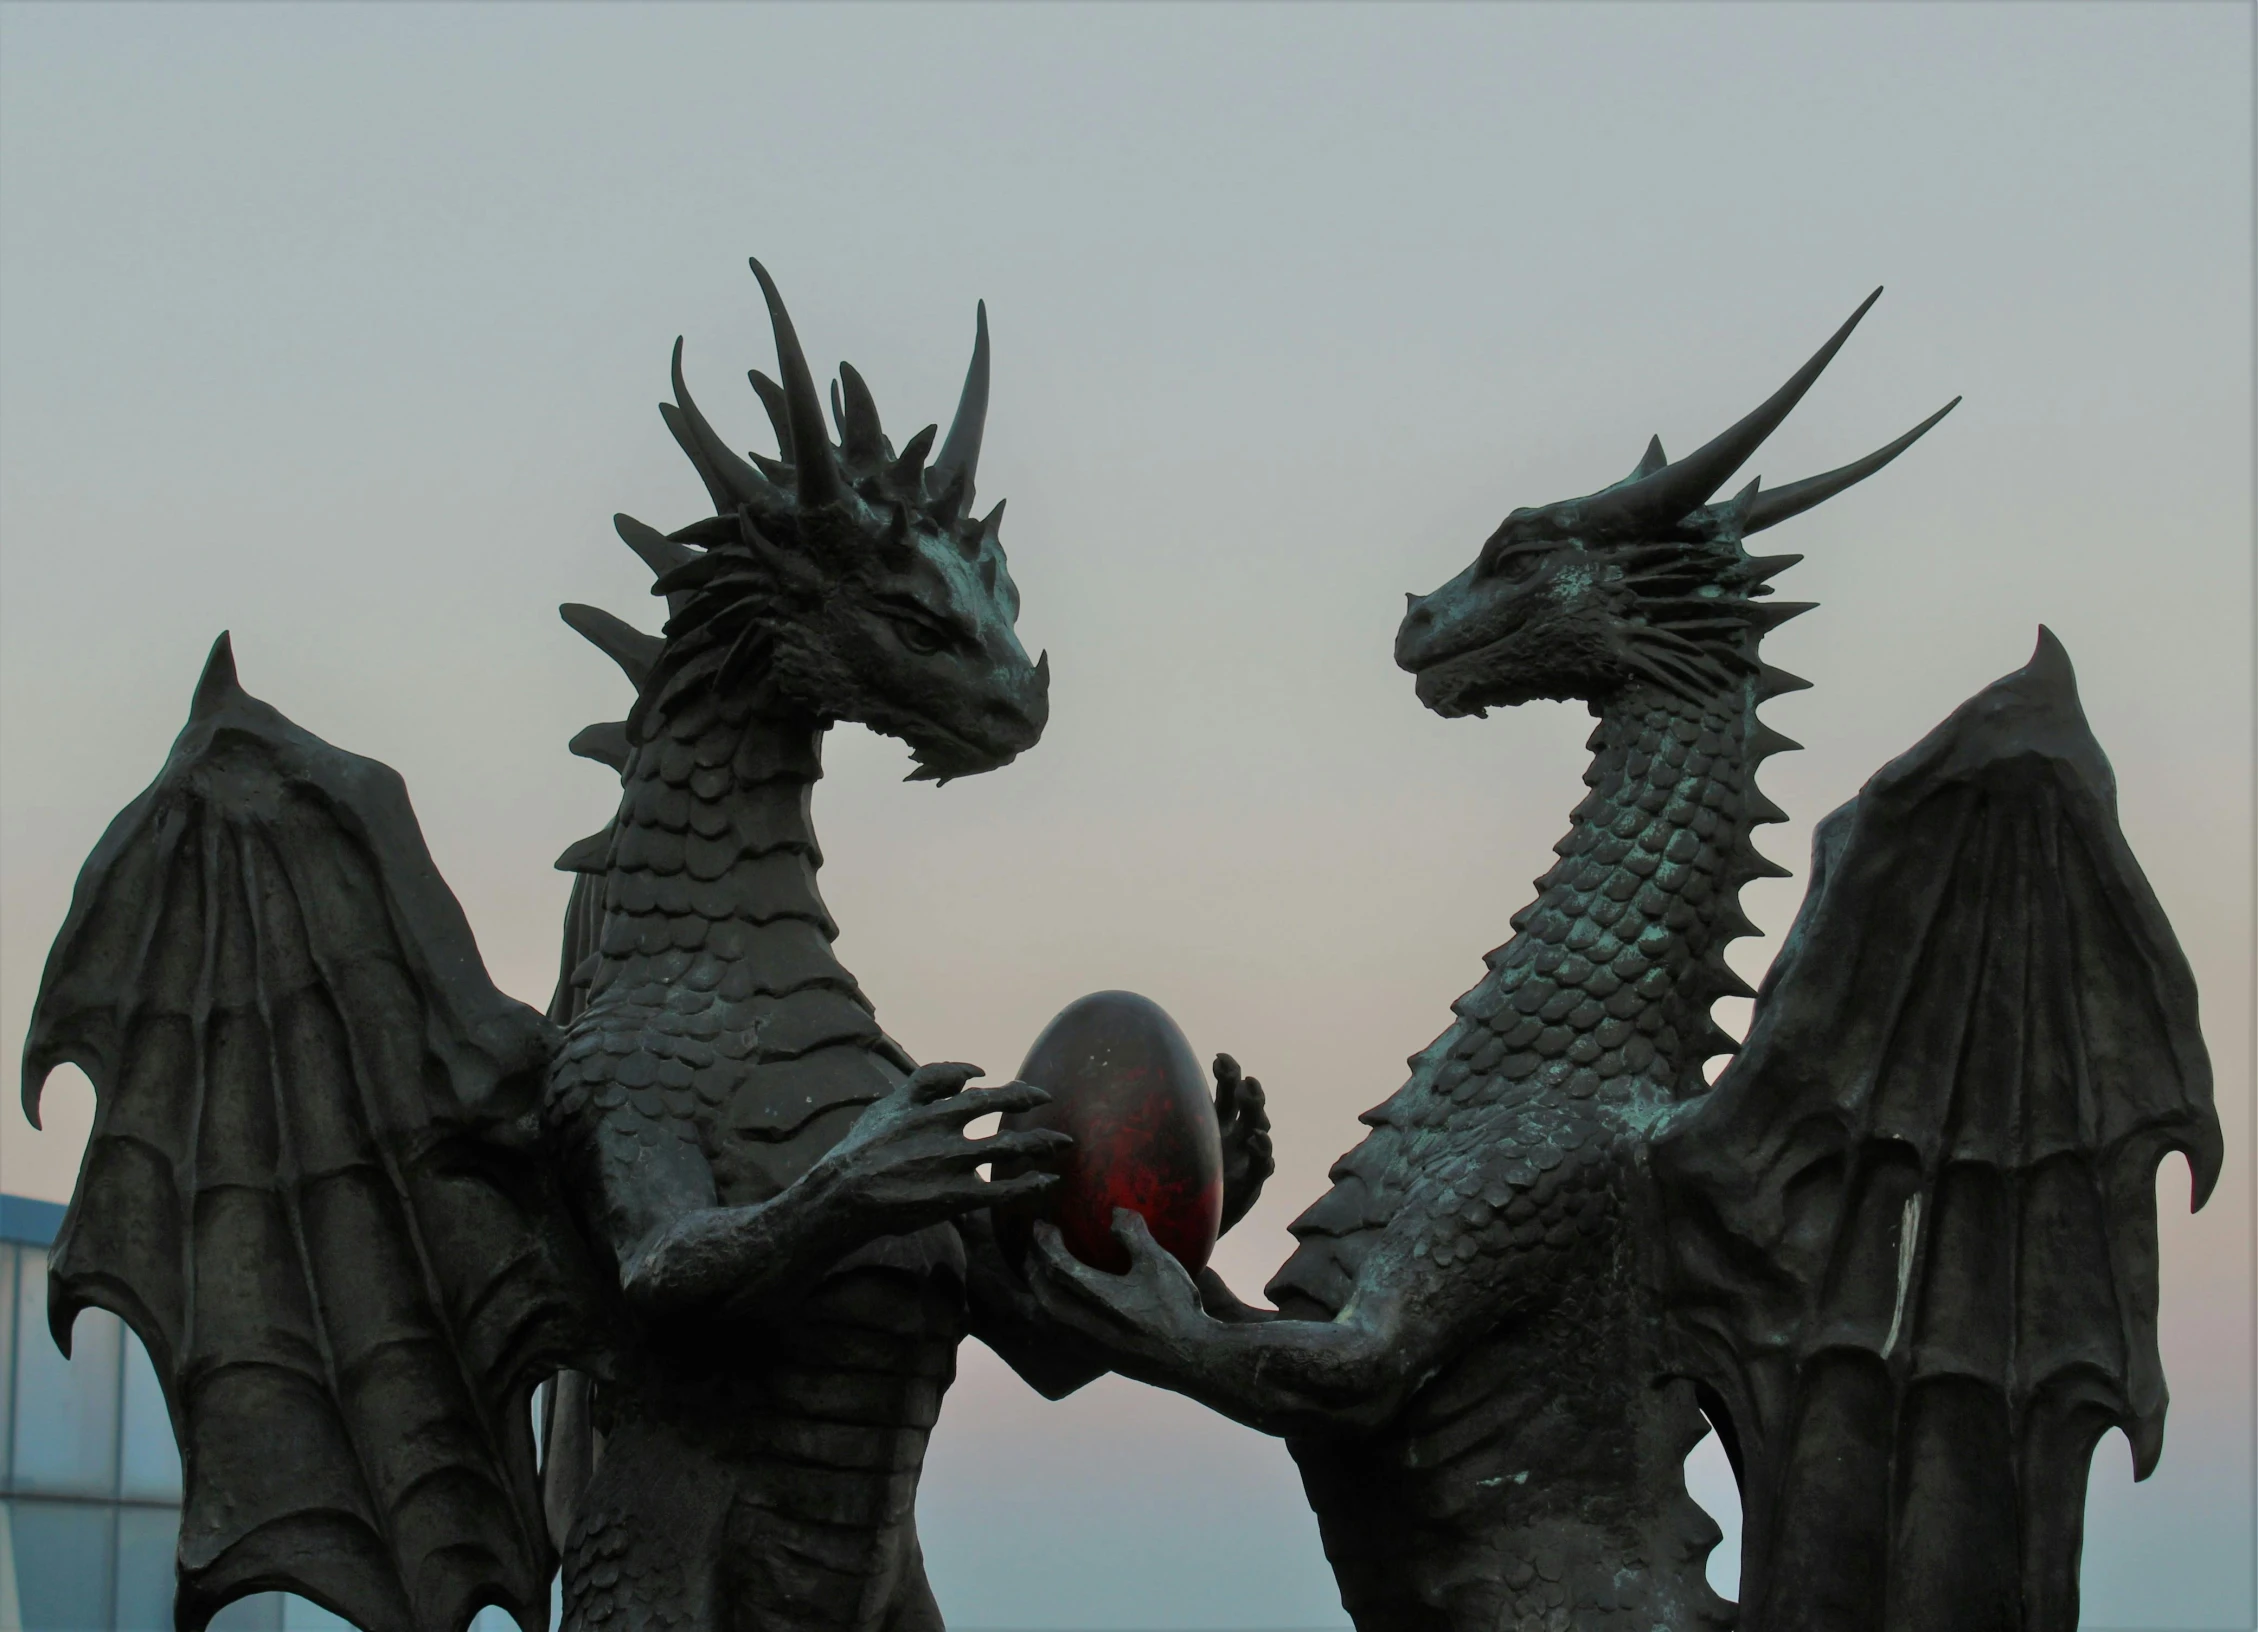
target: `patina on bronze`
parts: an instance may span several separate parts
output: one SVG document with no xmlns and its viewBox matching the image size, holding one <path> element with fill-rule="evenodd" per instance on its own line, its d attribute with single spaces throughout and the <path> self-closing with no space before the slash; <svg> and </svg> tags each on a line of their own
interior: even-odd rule
<svg viewBox="0 0 2258 1632">
<path fill-rule="evenodd" d="M 1713 1423 L 1740 1475 L 1746 1517 L 1740 1626 L 1754 1632 L 2071 1632 L 2087 1461 L 2100 1434 L 2122 1427 L 2145 1474 L 2161 1450 L 2153 1175 L 2166 1150 L 2188 1154 L 2200 1206 L 2223 1162 L 2190 971 L 2116 824 L 2113 783 L 2052 635 L 1820 826 L 1811 888 L 1731 1064 L 1711 1004 L 1746 990 L 1724 962 L 1771 806 L 1753 773 L 1786 746 L 1757 710 L 1801 682 L 1761 660 L 1763 635 L 1804 608 L 1768 598 L 1793 556 L 1751 556 L 1744 541 L 1881 469 L 1941 418 L 1826 476 L 1715 497 L 1810 387 L 1866 308 L 1756 413 L 1677 463 L 1656 445 L 1613 487 L 1507 517 L 1463 574 L 1408 607 L 1396 658 L 1442 715 L 1572 696 L 1598 716 L 1585 790 L 1537 899 L 1312 1208 L 1262 1310 L 1165 1252 L 1133 1211 L 1113 1215 L 1126 1274 L 1090 1268 L 1040 1224 L 1023 1274 L 989 1216 L 1043 1194 L 1066 1135 L 1035 1125 L 967 1139 L 973 1117 L 1036 1112 L 1042 1091 L 906 1058 L 832 954 L 808 803 L 825 728 L 852 719 L 902 739 L 933 781 L 996 769 L 1036 742 L 1047 719 L 1047 664 L 1025 658 L 996 522 L 968 519 L 988 388 L 985 316 L 953 428 L 892 446 L 854 369 L 833 386 L 836 445 L 781 299 L 760 267 L 781 377 L 751 376 L 775 426 L 777 458 L 732 452 L 675 381 L 664 417 L 706 484 L 715 514 L 668 535 L 619 517 L 670 609 L 661 637 L 584 606 L 564 615 L 630 676 L 633 710 L 573 740 L 623 779 L 617 817 L 559 860 L 575 880 L 558 991 L 546 1017 L 495 990 L 393 772 L 317 740 L 241 689 L 223 635 L 166 767 L 89 858 L 43 980 L 25 1053 L 25 1108 L 66 1060 L 96 1083 L 96 1125 L 50 1271 L 56 1339 L 89 1304 L 117 1310 L 148 1345 L 185 1455 L 178 1622 L 188 1632 L 248 1591 L 297 1590 L 375 1632 L 456 1632 L 490 1601 L 536 1632 L 562 1547 L 567 1627 L 934 1632 L 912 1507 L 926 1436 L 968 1329 L 1053 1396 L 1113 1365 L 1287 1438 L 1361 1632 L 1677 1631 L 1735 1623 L 1703 1577 L 1717 1529 L 1684 1493 L 1682 1458 Z M 1222 1224 L 1242 1217 L 1270 1168 L 1260 1089 L 1218 1060 Z M 553 1377 L 546 1462 L 537 1470 L 528 1396 Z"/>
<path fill-rule="evenodd" d="M 1543 697 L 1584 699 L 1598 720 L 1585 787 L 1552 867 L 1454 1016 L 1294 1228 L 1300 1243 L 1257 1310 L 1157 1250 L 1135 1215 L 1117 1216 L 1130 1273 L 1099 1274 L 1037 1230 L 1036 1292 L 1120 1368 L 1288 1440 L 1359 1632 L 1691 1632 L 2073 1632 L 2087 1462 L 2102 1432 L 2123 1428 L 2144 1476 L 2159 1452 L 2166 1394 L 2156 1346 L 2155 1167 L 2168 1149 L 2188 1154 L 2200 1207 L 2223 1161 L 2190 969 L 2117 827 L 2112 773 L 2083 720 L 2067 655 L 2043 629 L 2031 664 L 1980 693 L 1819 827 L 1807 901 L 1758 995 L 1724 962 L 1746 881 L 1782 872 L 1753 848 L 1753 829 L 1783 815 L 1755 786 L 1757 764 L 1792 745 L 1757 717 L 1763 701 L 1806 683 L 1762 661 L 1763 635 L 1808 607 L 1767 598 L 1794 555 L 1751 556 L 1743 542 L 1880 470 L 1943 415 L 1839 471 L 1714 499 L 1832 359 L 1872 299 L 1763 407 L 1682 461 L 1653 445 L 1626 479 L 1589 497 L 1511 513 L 1462 574 L 1408 606 L 1395 652 L 1428 708 L 1455 717 Z M 1713 1421 L 1740 1476 L 1746 1527 L 1738 1617 L 1704 1579 L 1717 1528 L 1684 1492 L 1681 1463 Z M 1723 996 L 1756 995 L 1752 1030 L 1712 1089 L 1705 1065 L 1736 1047 L 1710 1016 Z"/>
<path fill-rule="evenodd" d="M 992 1242 L 987 1207 L 1055 1183 L 1044 1171 L 988 1181 L 981 1164 L 1056 1154 L 1066 1136 L 1038 1128 L 967 1139 L 970 1119 L 1042 1103 L 1031 1087 L 967 1088 L 974 1066 L 916 1065 L 879 1028 L 866 997 L 833 956 L 808 802 L 825 729 L 844 718 L 900 738 L 933 781 L 994 770 L 1037 742 L 1048 716 L 1047 661 L 1025 657 L 994 511 L 969 519 L 989 385 L 985 312 L 953 427 L 890 445 L 861 376 L 840 365 L 831 442 L 807 362 L 774 285 L 760 265 L 781 378 L 752 374 L 780 444 L 777 458 L 734 453 L 690 399 L 677 346 L 667 423 L 707 486 L 715 514 L 669 535 L 617 518 L 671 612 L 662 637 L 585 606 L 563 611 L 635 684 L 629 718 L 583 730 L 572 747 L 621 773 L 618 816 L 558 863 L 576 873 L 560 984 L 547 1018 L 497 991 L 425 847 L 398 775 L 318 740 L 242 690 L 222 635 L 168 763 L 91 855 L 48 963 L 24 1057 L 27 1112 L 55 1064 L 78 1064 L 97 1087 L 96 1124 L 50 1270 L 55 1338 L 90 1304 L 118 1311 L 148 1345 L 186 1460 L 177 1624 L 195 1632 L 227 1601 L 262 1588 L 298 1591 L 372 1632 L 455 1632 L 489 1601 L 539 1632 L 562 1545 L 566 1627 L 915 1632 L 939 1627 L 912 1516 L 923 1446 L 968 1329 L 1055 1395 L 1101 1368 L 1044 1320 Z M 1260 1107 L 1235 1119 L 1237 1216 L 1262 1180 Z M 527 1402 L 559 1369 L 542 1488 Z"/>
</svg>

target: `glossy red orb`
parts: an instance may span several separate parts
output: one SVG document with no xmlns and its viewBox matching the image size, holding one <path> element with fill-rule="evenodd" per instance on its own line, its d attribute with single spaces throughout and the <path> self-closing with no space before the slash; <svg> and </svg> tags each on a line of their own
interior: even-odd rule
<svg viewBox="0 0 2258 1632">
<path fill-rule="evenodd" d="M 1222 1160 L 1218 1127 L 1205 1076 L 1182 1031 L 1156 1003 L 1132 993 L 1108 990 L 1081 998 L 1060 1012 L 1041 1033 L 1020 1069 L 1018 1078 L 1050 1092 L 1050 1104 L 1004 1118 L 1005 1127 L 1048 1127 L 1065 1131 L 1076 1143 L 1057 1162 L 1064 1179 L 1031 1212 L 1056 1224 L 1069 1250 L 1086 1264 L 1116 1274 L 1128 1269 L 1128 1254 L 1111 1232 L 1116 1207 L 1142 1214 L 1156 1240 L 1192 1273 L 1205 1266 L 1217 1238 L 1222 1204 Z M 1025 1216 L 1005 1223 L 1022 1239 L 1029 1224 Z"/>
</svg>

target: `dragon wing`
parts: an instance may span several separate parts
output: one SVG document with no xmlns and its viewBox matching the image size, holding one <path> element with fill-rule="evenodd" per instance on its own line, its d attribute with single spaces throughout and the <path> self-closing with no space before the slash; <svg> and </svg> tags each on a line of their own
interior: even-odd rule
<svg viewBox="0 0 2258 1632">
<path fill-rule="evenodd" d="M 2083 719 L 2067 654 L 2044 629 L 2033 662 L 1978 694 L 1820 826 L 1810 894 L 1759 996 L 1746 1046 L 1709 1095 L 1660 1131 L 1650 1151 L 1661 1207 L 1663 1293 L 1675 1364 L 1701 1384 L 1740 1477 L 1744 1509 L 1744 1632 L 1900 1632 L 1939 1627 L 2067 1632 L 2075 1626 L 2083 1508 L 2091 1450 L 2110 1426 L 2127 1433 L 2142 1478 L 2160 1453 L 2166 1393 L 2156 1342 L 2155 1168 L 2169 1149 L 2187 1154 L 2200 1207 L 2223 1157 L 2191 972 L 2116 822 L 2113 774 Z"/>
<path fill-rule="evenodd" d="M 224 634 L 199 682 L 190 719 L 156 782 L 115 820 L 86 864 L 43 977 L 24 1058 L 27 1114 L 57 1063 L 78 1064 L 96 1085 L 97 1113 L 75 1194 L 52 1256 L 49 1320 L 62 1347 L 81 1307 L 111 1308 L 141 1336 L 162 1382 L 185 1465 L 176 1624 L 195 1632 L 227 1601 L 259 1589 L 295 1590 L 373 1632 L 461 1629 L 484 1602 L 501 1602 L 529 1632 L 545 1627 L 554 1556 L 542 1524 L 527 1396 L 543 1373 L 586 1358 L 598 1292 L 534 1138 L 534 1114 L 556 1029 L 491 986 L 460 908 L 435 871 L 398 775 L 322 742 L 239 689 Z"/>
</svg>

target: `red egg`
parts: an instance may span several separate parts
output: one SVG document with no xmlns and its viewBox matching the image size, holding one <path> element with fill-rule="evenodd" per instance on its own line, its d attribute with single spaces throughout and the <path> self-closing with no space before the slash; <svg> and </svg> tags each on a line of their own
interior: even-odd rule
<svg viewBox="0 0 2258 1632">
<path fill-rule="evenodd" d="M 1095 1268 L 1118 1274 L 1129 1267 L 1128 1254 L 1112 1235 L 1113 1210 L 1127 1207 L 1143 1216 L 1156 1240 L 1192 1273 L 1205 1266 L 1217 1238 L 1222 1204 L 1222 1160 L 1218 1127 L 1205 1076 L 1183 1032 L 1158 1005 L 1131 992 L 1107 991 L 1083 997 L 1062 1010 L 1041 1033 L 1019 1071 L 1019 1079 L 1049 1091 L 1050 1104 L 1003 1118 L 1006 1128 L 1043 1127 L 1063 1130 L 1076 1141 L 1057 1161 L 1063 1179 L 1031 1213 L 1056 1223 L 1070 1252 Z M 1005 1221 L 1011 1235 L 1024 1238 L 1024 1218 Z"/>
</svg>

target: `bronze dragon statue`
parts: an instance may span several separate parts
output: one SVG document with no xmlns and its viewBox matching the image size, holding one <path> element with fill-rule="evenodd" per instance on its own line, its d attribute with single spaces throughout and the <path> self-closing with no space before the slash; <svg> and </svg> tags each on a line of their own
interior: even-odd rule
<svg viewBox="0 0 2258 1632">
<path fill-rule="evenodd" d="M 1116 1215 L 1130 1273 L 1099 1274 L 1038 1229 L 1034 1289 L 1121 1369 L 1288 1440 L 1358 1632 L 1682 1632 L 1734 1623 L 1703 1572 L 1719 1531 L 1685 1493 L 1681 1463 L 1713 1421 L 1735 1464 L 1746 1512 L 1739 1624 L 1749 1632 L 2072 1632 L 2087 1461 L 2101 1433 L 2122 1426 L 2144 1476 L 2159 1452 L 2165 1395 L 2155 1344 L 2154 1169 L 2169 1148 L 2188 1154 L 2200 1207 L 2223 1159 L 2189 968 L 2117 827 L 2112 774 L 2084 722 L 2066 654 L 2045 632 L 2031 665 L 1979 694 L 1820 827 L 1807 902 L 1758 995 L 1726 966 L 1746 881 L 1782 872 L 1754 850 L 1753 829 L 1783 816 L 1756 788 L 1758 763 L 1792 744 L 1758 719 L 1763 701 L 1804 684 L 1759 657 L 1764 633 L 1808 608 L 1769 599 L 1769 581 L 1800 558 L 1750 555 L 1743 542 L 1879 471 L 1943 415 L 1845 468 L 1779 488 L 1714 497 L 1803 396 L 1874 297 L 1770 401 L 1690 456 L 1670 463 L 1656 441 L 1628 478 L 1588 497 L 1511 513 L 1457 578 L 1408 606 L 1395 651 L 1427 708 L 1454 718 L 1540 698 L 1583 699 L 1597 718 L 1586 788 L 1552 866 L 1475 986 L 1293 1228 L 1299 1244 L 1257 1309 L 1178 1268 L 1131 1213 Z M 1751 1032 L 1713 1088 L 1705 1064 L 1736 1047 L 1710 1013 L 1725 995 L 1757 996 Z"/>
<path fill-rule="evenodd" d="M 759 263 L 781 377 L 751 376 L 776 429 L 777 457 L 735 454 L 692 402 L 677 345 L 666 422 L 706 484 L 715 514 L 669 535 L 619 517 L 671 610 L 662 638 L 583 606 L 564 615 L 620 662 L 638 689 L 628 720 L 583 731 L 573 746 L 621 772 L 618 816 L 559 863 L 577 872 L 560 993 L 548 1018 L 496 991 L 392 770 L 327 745 L 240 689 L 223 634 L 163 773 L 112 825 L 85 866 L 41 985 L 24 1060 L 27 1113 L 56 1064 L 79 1065 L 97 1088 L 96 1123 L 52 1261 L 49 1314 L 59 1344 L 88 1304 L 119 1312 L 149 1348 L 185 1459 L 176 1617 L 185 1632 L 249 1591 L 291 1589 L 374 1632 L 457 1632 L 487 1602 L 540 1630 L 562 1541 L 566 1628 L 920 1632 L 940 1625 L 920 1556 L 912 1504 L 927 1436 L 968 1329 L 1055 1396 L 1101 1368 L 1043 1318 L 993 1244 L 985 1208 L 1055 1183 L 1046 1172 L 984 1178 L 984 1164 L 1055 1153 L 1065 1136 L 1036 1129 L 968 1139 L 972 1118 L 1042 1103 L 1033 1087 L 968 1088 L 976 1067 L 914 1064 L 833 954 L 809 803 L 826 728 L 848 719 L 901 739 L 935 782 L 998 768 L 1037 742 L 1048 717 L 1048 660 L 1028 661 L 994 512 L 969 518 L 989 387 L 985 312 L 954 424 L 891 447 L 861 376 L 840 366 L 832 443 L 807 362 L 775 286 Z M 1266 1169 L 1258 1104 L 1235 1119 L 1230 1217 L 1243 1212 Z M 528 1397 L 558 1371 L 545 1511 Z"/>
</svg>

